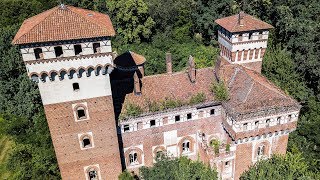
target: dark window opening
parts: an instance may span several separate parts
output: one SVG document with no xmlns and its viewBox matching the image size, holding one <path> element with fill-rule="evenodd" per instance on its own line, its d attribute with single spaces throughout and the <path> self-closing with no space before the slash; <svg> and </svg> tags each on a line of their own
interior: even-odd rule
<svg viewBox="0 0 320 180">
<path fill-rule="evenodd" d="M 93 49 L 94 53 L 100 53 L 101 52 L 100 49 L 100 43 L 93 43 Z"/>
<path fill-rule="evenodd" d="M 128 125 L 124 125 L 124 132 L 126 132 L 130 131 L 130 126 Z"/>
<path fill-rule="evenodd" d="M 258 129 L 259 125 L 259 121 L 256 121 L 255 124 L 255 128 Z"/>
<path fill-rule="evenodd" d="M 263 146 L 259 146 L 257 151 L 257 155 L 260 156 L 264 155 L 265 147 Z"/>
<path fill-rule="evenodd" d="M 277 124 L 280 124 L 281 123 L 280 119 L 281 121 L 281 117 L 278 117 L 277 120 Z"/>
<path fill-rule="evenodd" d="M 54 49 L 56 57 L 61 57 L 63 55 L 63 51 L 61 46 L 58 46 L 54 47 Z"/>
<path fill-rule="evenodd" d="M 211 109 L 210 111 L 210 115 L 214 115 L 215 113 L 215 109 Z"/>
<path fill-rule="evenodd" d="M 226 161 L 225 164 L 225 166 L 229 166 L 230 163 L 228 162 L 230 161 Z"/>
<path fill-rule="evenodd" d="M 41 48 L 35 48 L 34 50 L 35 58 L 38 59 L 43 59 L 43 53 Z"/>
<path fill-rule="evenodd" d="M 249 33 L 249 39 L 251 39 L 253 34 L 254 33 Z"/>
<path fill-rule="evenodd" d="M 248 128 L 248 123 L 244 123 L 243 126 L 244 126 L 244 130 L 247 130 Z"/>
<path fill-rule="evenodd" d="M 75 56 L 76 55 L 80 55 L 81 51 L 82 53 L 82 49 L 81 45 L 74 45 Z"/>
<path fill-rule="evenodd" d="M 192 113 L 188 113 L 187 115 L 187 119 L 192 119 Z"/>
<path fill-rule="evenodd" d="M 150 123 L 150 127 L 154 127 L 156 125 L 156 121 L 155 120 L 151 120 Z"/>
<path fill-rule="evenodd" d="M 288 115 L 288 120 L 291 121 L 292 119 L 292 115 Z"/>
<path fill-rule="evenodd" d="M 89 180 L 98 180 L 98 178 L 97 171 L 93 170 L 92 170 L 88 172 Z"/>
<path fill-rule="evenodd" d="M 270 119 L 267 119 L 266 122 L 266 123 L 267 128 L 270 124 Z"/>
<path fill-rule="evenodd" d="M 76 91 L 80 89 L 79 84 L 80 83 L 73 83 L 72 86 L 73 86 L 73 90 Z"/>
<path fill-rule="evenodd" d="M 84 109 L 78 109 L 77 112 L 79 120 L 80 119 L 86 118 L 85 111 Z"/>
<path fill-rule="evenodd" d="M 189 152 L 190 150 L 190 142 L 186 141 L 187 142 L 183 142 L 182 147 L 182 151 L 185 152 Z"/>
<path fill-rule="evenodd" d="M 180 120 L 180 115 L 176 115 L 178 116 L 175 116 L 175 122 L 181 121 Z"/>
<path fill-rule="evenodd" d="M 82 141 L 84 149 L 85 148 L 91 147 L 91 143 L 89 138 L 87 137 L 85 137 Z"/>
<path fill-rule="evenodd" d="M 129 154 L 129 158 L 130 164 L 137 164 L 138 162 L 137 155 L 138 154 L 134 152 L 134 153 Z"/>
</svg>

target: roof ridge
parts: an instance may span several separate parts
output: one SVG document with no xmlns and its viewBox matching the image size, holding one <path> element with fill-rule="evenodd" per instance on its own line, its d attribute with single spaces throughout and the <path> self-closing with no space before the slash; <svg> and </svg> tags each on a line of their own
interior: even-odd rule
<svg viewBox="0 0 320 180">
<path fill-rule="evenodd" d="M 52 8 L 47 10 L 47 11 L 42 12 L 34 16 L 30 17 L 23 22 L 22 25 L 26 22 L 33 18 L 35 18 L 39 16 L 40 18 L 41 16 L 42 15 L 46 13 L 48 13 L 47 16 L 42 19 L 42 21 L 38 21 L 38 23 L 34 24 L 27 32 L 18 37 L 13 37 L 15 38 L 11 41 L 14 42 L 26 35 L 27 33 L 31 31 L 43 21 L 45 20 L 51 15 L 58 9 L 58 6 L 56 6 Z"/>
<path fill-rule="evenodd" d="M 186 73 L 185 70 L 180 70 L 182 71 L 175 72 L 171 74 L 166 73 L 156 74 L 145 76 L 143 77 L 145 78 L 149 78 L 163 76 L 170 76 L 177 75 L 181 74 Z M 195 70 L 201 71 L 209 69 L 215 70 L 214 69 L 213 67 L 206 67 L 204 68 L 197 69 Z"/>
</svg>

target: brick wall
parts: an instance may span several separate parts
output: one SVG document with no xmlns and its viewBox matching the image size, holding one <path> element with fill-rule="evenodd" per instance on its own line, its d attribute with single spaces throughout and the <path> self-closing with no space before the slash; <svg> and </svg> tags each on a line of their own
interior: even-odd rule
<svg viewBox="0 0 320 180">
<path fill-rule="evenodd" d="M 252 143 L 244 143 L 246 144 L 241 144 L 237 145 L 236 149 L 235 166 L 235 179 L 239 179 L 242 173 L 249 168 L 252 164 Z"/>
<path fill-rule="evenodd" d="M 287 145 L 289 136 L 288 134 L 286 135 L 280 136 L 276 138 L 273 139 L 272 153 L 275 154 L 285 154 L 287 149 Z"/>
<path fill-rule="evenodd" d="M 61 173 L 63 179 L 85 179 L 84 167 L 92 165 L 99 164 L 102 179 L 117 179 L 117 177 L 121 172 L 121 167 L 118 141 L 114 117 L 114 113 L 111 96 L 106 97 L 102 97 L 56 104 L 46 105 L 44 107 L 52 138 L 52 139 Z M 90 119 L 82 121 L 76 122 L 73 112 L 72 104 L 81 103 L 86 101 Z M 92 132 L 93 136 L 94 147 L 89 149 L 81 150 L 78 135 L 78 134 Z"/>
</svg>

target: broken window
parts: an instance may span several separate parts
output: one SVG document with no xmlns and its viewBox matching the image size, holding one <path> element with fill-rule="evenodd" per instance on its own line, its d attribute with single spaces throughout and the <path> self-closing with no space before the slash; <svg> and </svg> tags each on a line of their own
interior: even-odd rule
<svg viewBox="0 0 320 180">
<path fill-rule="evenodd" d="M 137 153 L 135 152 L 133 152 L 129 154 L 129 157 L 130 165 L 134 165 L 139 163 L 137 157 Z"/>
<path fill-rule="evenodd" d="M 192 113 L 188 113 L 187 116 L 188 121 L 190 119 L 192 119 Z"/>
<path fill-rule="evenodd" d="M 182 144 L 182 151 L 183 153 L 191 151 L 190 150 L 190 142 L 188 141 L 184 141 Z"/>
<path fill-rule="evenodd" d="M 56 58 L 57 57 L 61 57 L 63 55 L 63 51 L 61 46 L 58 46 L 54 47 L 54 49 Z"/>
<path fill-rule="evenodd" d="M 74 45 L 75 56 L 76 55 L 81 55 L 82 51 L 82 49 L 81 45 L 77 44 L 78 45 Z"/>
<path fill-rule="evenodd" d="M 100 53 L 101 52 L 100 47 L 100 43 L 93 43 L 93 49 L 94 53 Z"/>
<path fill-rule="evenodd" d="M 175 122 L 179 122 L 180 120 L 180 115 L 176 115 L 175 118 Z"/>
<path fill-rule="evenodd" d="M 43 59 L 43 53 L 41 48 L 35 48 L 34 50 L 35 58 L 38 59 Z"/>
<path fill-rule="evenodd" d="M 90 140 L 91 139 L 87 136 L 85 136 L 84 138 L 83 136 L 82 143 L 82 147 L 85 148 L 92 147 Z"/>
<path fill-rule="evenodd" d="M 85 109 L 81 107 L 77 109 L 77 113 L 78 119 L 85 119 L 86 118 Z"/>
</svg>

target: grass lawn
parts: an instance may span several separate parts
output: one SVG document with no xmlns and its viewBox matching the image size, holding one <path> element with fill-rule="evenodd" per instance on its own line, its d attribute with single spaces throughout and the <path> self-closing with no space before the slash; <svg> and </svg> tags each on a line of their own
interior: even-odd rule
<svg viewBox="0 0 320 180">
<path fill-rule="evenodd" d="M 0 136 L 0 179 L 8 179 L 10 172 L 6 170 L 6 161 L 8 157 L 8 154 L 11 149 L 13 143 L 10 141 L 8 137 L 1 135 Z"/>
</svg>

